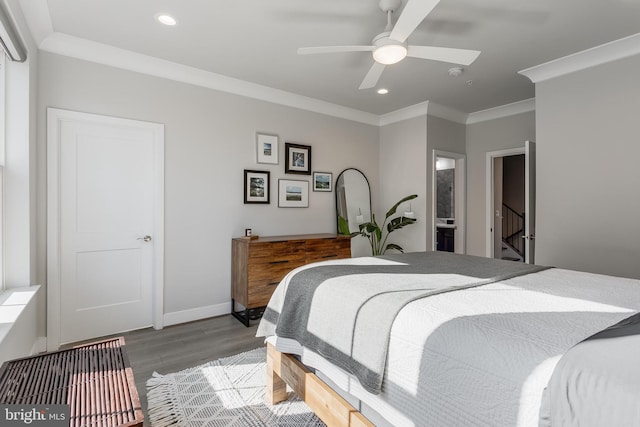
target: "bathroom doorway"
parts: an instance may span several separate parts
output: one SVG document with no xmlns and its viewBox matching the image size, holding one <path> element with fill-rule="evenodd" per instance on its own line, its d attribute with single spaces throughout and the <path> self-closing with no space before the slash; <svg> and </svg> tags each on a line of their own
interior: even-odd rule
<svg viewBox="0 0 640 427">
<path fill-rule="evenodd" d="M 466 253 L 465 243 L 466 209 L 465 201 L 466 197 L 466 166 L 465 162 L 466 158 L 464 154 L 433 150 L 432 181 L 432 227 L 433 233 L 432 250 L 460 253 Z"/>
</svg>

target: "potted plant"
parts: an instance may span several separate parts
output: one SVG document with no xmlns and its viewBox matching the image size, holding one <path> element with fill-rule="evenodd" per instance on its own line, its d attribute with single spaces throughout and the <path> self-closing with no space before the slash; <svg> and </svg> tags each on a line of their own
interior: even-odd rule
<svg viewBox="0 0 640 427">
<path fill-rule="evenodd" d="M 394 231 L 416 222 L 416 219 L 403 216 L 400 216 L 390 219 L 396 212 L 399 205 L 405 202 L 416 198 L 418 196 L 414 194 L 403 198 L 399 201 L 387 212 L 382 227 L 376 221 L 375 214 L 372 214 L 372 218 L 370 222 L 366 222 L 359 225 L 359 232 L 350 233 L 352 237 L 361 235 L 368 239 L 372 250 L 372 255 L 376 256 L 385 254 L 389 250 L 395 250 L 404 253 L 403 248 L 395 243 L 387 243 L 388 236 Z"/>
</svg>

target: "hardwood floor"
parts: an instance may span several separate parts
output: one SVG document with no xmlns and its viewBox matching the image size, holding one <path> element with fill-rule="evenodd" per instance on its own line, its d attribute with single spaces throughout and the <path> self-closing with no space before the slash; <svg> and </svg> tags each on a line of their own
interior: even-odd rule
<svg viewBox="0 0 640 427">
<path fill-rule="evenodd" d="M 154 371 L 163 375 L 199 365 L 209 361 L 257 348 L 264 345 L 264 338 L 255 338 L 257 323 L 247 328 L 230 315 L 212 318 L 168 327 L 161 330 L 155 330 L 151 328 L 134 331 L 116 335 L 125 337 L 127 352 L 133 370 L 137 388 L 145 416 L 145 426 L 149 426 L 147 412 L 146 382 L 151 376 Z M 81 344 L 75 343 L 69 346 Z"/>
</svg>

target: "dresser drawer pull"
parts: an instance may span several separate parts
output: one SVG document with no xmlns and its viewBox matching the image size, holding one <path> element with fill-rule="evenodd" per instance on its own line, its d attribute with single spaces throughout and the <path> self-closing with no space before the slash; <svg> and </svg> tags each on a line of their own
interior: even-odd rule
<svg viewBox="0 0 640 427">
<path fill-rule="evenodd" d="M 287 263 L 290 261 L 288 260 L 281 260 L 279 261 L 271 261 L 270 264 L 282 264 Z"/>
<path fill-rule="evenodd" d="M 281 282 L 275 281 L 277 282 L 272 282 L 268 283 L 268 286 L 276 286 Z"/>
<path fill-rule="evenodd" d="M 336 254 L 329 254 L 331 255 L 325 255 L 321 257 L 323 258 L 333 258 L 339 256 Z"/>
</svg>

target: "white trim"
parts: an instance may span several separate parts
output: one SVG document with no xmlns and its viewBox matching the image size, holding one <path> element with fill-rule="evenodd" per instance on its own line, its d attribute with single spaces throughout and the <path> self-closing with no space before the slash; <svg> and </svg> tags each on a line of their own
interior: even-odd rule
<svg viewBox="0 0 640 427">
<path fill-rule="evenodd" d="M 525 153 L 525 146 L 521 147 L 496 151 L 488 152 L 486 154 L 486 158 L 485 175 L 486 179 L 485 186 L 485 198 L 486 230 L 485 255 L 490 258 L 493 258 L 494 254 L 494 242 L 492 229 L 494 224 L 493 203 L 493 194 L 494 190 L 493 175 L 493 159 L 501 157 L 523 154 Z"/>
<path fill-rule="evenodd" d="M 207 318 L 229 314 L 231 311 L 231 301 L 227 302 L 228 303 L 219 304 L 191 309 L 168 313 L 164 314 L 164 324 L 168 326 L 199 320 Z"/>
<path fill-rule="evenodd" d="M 378 125 L 380 126 L 384 126 L 417 117 L 429 115 L 436 117 L 463 124 L 465 124 L 467 120 L 468 114 L 440 104 L 438 104 L 432 101 L 424 101 L 424 102 L 403 108 L 386 114 L 380 115 Z"/>
<path fill-rule="evenodd" d="M 153 131 L 154 135 L 155 168 L 156 168 L 154 195 L 154 275 L 152 311 L 153 328 L 159 329 L 163 328 L 164 282 L 164 137 L 164 125 L 160 124 L 51 108 L 47 108 L 47 350 L 57 350 L 60 344 L 60 294 L 61 290 L 60 239 L 61 235 L 60 224 L 60 125 L 62 121 L 81 119 L 111 125 L 145 126 Z"/>
<path fill-rule="evenodd" d="M 61 33 L 54 32 L 45 39 L 39 46 L 41 50 L 153 76 L 186 83 L 273 103 L 372 125 L 378 125 L 379 119 L 377 115 L 300 95 L 233 78 L 166 60 L 95 42 Z"/>
<path fill-rule="evenodd" d="M 424 101 L 424 102 L 407 107 L 385 114 L 379 116 L 378 122 L 378 126 L 384 126 L 417 117 L 426 116 L 428 112 L 429 101 Z"/>
<path fill-rule="evenodd" d="M 496 107 L 475 112 L 469 114 L 466 121 L 467 125 L 506 117 L 528 112 L 535 111 L 535 98 L 530 98 L 530 99 L 519 101 L 501 106 Z"/>
<path fill-rule="evenodd" d="M 47 0 L 20 0 L 20 6 L 30 31 L 36 45 L 40 45 L 44 40 L 47 37 L 54 32 Z"/>
<path fill-rule="evenodd" d="M 29 355 L 33 355 L 41 353 L 46 351 L 47 349 L 47 341 L 46 337 L 40 336 L 41 337 L 37 337 L 33 344 L 31 349 Z"/>
<path fill-rule="evenodd" d="M 20 2 L 30 30 L 40 49 L 49 52 L 167 79 L 199 86 L 273 103 L 376 126 L 384 126 L 420 116 L 430 115 L 463 124 L 470 124 L 530 111 L 532 100 L 527 100 L 469 114 L 430 101 L 426 101 L 381 115 L 371 113 L 260 85 L 153 57 L 95 42 L 58 32 L 54 32 L 48 7 L 47 0 L 30 0 Z"/>
<path fill-rule="evenodd" d="M 454 246 L 455 253 L 466 254 L 466 226 L 467 222 L 466 197 L 466 155 L 461 153 L 457 153 L 433 149 L 432 154 L 431 177 L 431 205 L 432 210 L 431 221 L 432 239 L 431 246 L 431 250 L 436 251 L 437 232 L 436 228 L 437 210 L 437 178 L 436 163 L 437 157 L 443 157 L 455 159 L 455 163 L 456 177 L 455 182 L 456 186 L 455 191 L 455 209 L 456 237 Z M 461 177 L 457 177 L 459 173 L 463 173 Z"/>
<path fill-rule="evenodd" d="M 598 46 L 542 64 L 519 71 L 519 73 L 527 77 L 534 83 L 540 82 L 568 74 L 632 56 L 640 54 L 640 33 L 633 35 Z"/>
<path fill-rule="evenodd" d="M 466 124 L 468 114 L 440 104 L 430 101 L 428 107 L 428 115 L 463 124 Z"/>
</svg>

